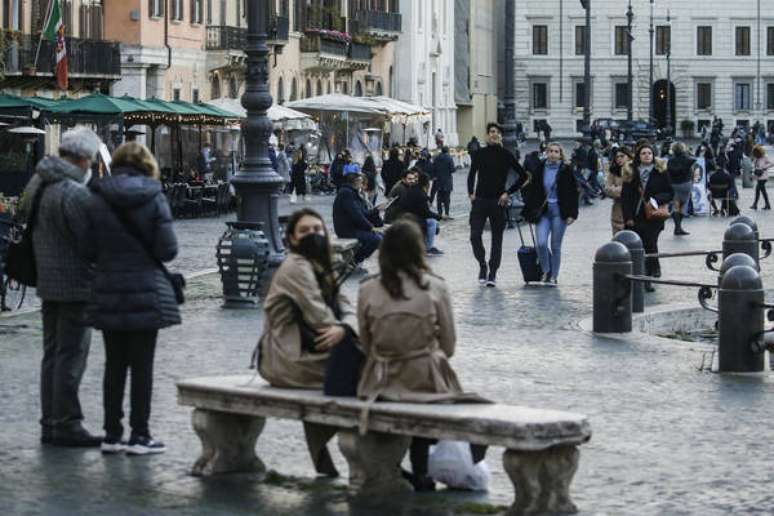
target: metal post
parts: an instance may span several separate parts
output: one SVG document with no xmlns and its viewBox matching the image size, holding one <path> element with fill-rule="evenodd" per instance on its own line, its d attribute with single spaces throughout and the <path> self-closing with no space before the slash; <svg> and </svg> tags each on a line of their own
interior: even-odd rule
<svg viewBox="0 0 774 516">
<path fill-rule="evenodd" d="M 277 204 L 279 193 L 285 182 L 272 168 L 268 153 L 268 141 L 272 131 L 272 123 L 266 113 L 272 104 L 272 98 L 269 92 L 269 79 L 267 33 L 269 19 L 268 2 L 260 0 L 248 0 L 246 8 L 247 20 L 247 44 L 245 50 L 247 57 L 246 90 L 242 97 L 242 104 L 247 111 L 247 119 L 244 124 L 245 158 L 239 171 L 231 181 L 240 199 L 238 214 L 238 221 L 261 223 L 266 237 L 270 244 L 270 264 L 276 266 L 284 259 L 284 252 L 278 220 Z"/>
<path fill-rule="evenodd" d="M 762 337 L 764 323 L 763 310 L 760 306 L 764 301 L 764 292 L 760 276 L 754 268 L 742 265 L 731 268 L 725 273 L 718 292 L 719 327 L 719 372 L 760 372 L 765 370 L 765 354 L 753 351 L 753 344 Z"/>
<path fill-rule="evenodd" d="M 627 120 L 632 122 L 633 116 L 633 71 L 632 54 L 634 38 L 632 32 L 633 12 L 631 0 L 629 0 L 628 8 L 626 15 L 628 24 L 627 27 L 627 37 L 628 47 L 627 51 L 628 57 L 627 88 L 628 92 L 627 115 Z"/>
<path fill-rule="evenodd" d="M 725 232 L 722 247 L 724 260 L 734 253 L 743 253 L 749 255 L 759 267 L 759 250 L 758 241 L 753 230 L 749 225 L 741 223 L 737 223 L 730 226 Z"/>
<path fill-rule="evenodd" d="M 653 88 L 654 78 L 654 14 L 655 0 L 650 0 L 650 26 L 649 33 L 650 39 L 649 76 L 649 121 L 652 125 L 654 122 L 654 92 Z"/>
<path fill-rule="evenodd" d="M 583 117 L 584 129 L 589 130 L 591 123 L 591 115 L 590 111 L 591 107 L 591 28 L 591 4 L 592 0 L 583 0 L 586 12 L 585 44 L 584 67 L 584 98 Z"/>
<path fill-rule="evenodd" d="M 600 333 L 616 333 L 631 332 L 632 326 L 632 290 L 630 286 L 631 282 L 620 276 L 632 274 L 632 263 L 631 256 L 626 246 L 618 242 L 610 242 L 597 249 L 593 266 L 593 331 Z"/>
<path fill-rule="evenodd" d="M 729 227 L 737 223 L 745 224 L 752 228 L 755 235 L 756 239 L 759 239 L 760 237 L 757 223 L 749 217 L 744 215 L 740 215 L 733 219 L 729 225 Z"/>
<path fill-rule="evenodd" d="M 644 275 L 645 271 L 645 252 L 641 238 L 634 232 L 630 230 L 621 230 L 614 236 L 613 241 L 618 242 L 626 246 L 630 253 L 632 264 L 632 274 L 637 275 Z M 632 282 L 631 288 L 632 290 L 632 312 L 636 313 L 640 313 L 644 312 L 644 284 L 641 282 Z"/>
<path fill-rule="evenodd" d="M 743 253 L 734 253 L 725 258 L 719 270 L 718 277 L 718 285 L 722 284 L 722 280 L 727 271 L 736 266 L 742 265 L 751 267 L 755 269 L 759 272 L 759 268 L 754 259 L 748 255 Z"/>
<path fill-rule="evenodd" d="M 503 131 L 503 146 L 514 154 L 518 147 L 517 127 L 515 110 L 516 108 L 514 72 L 515 74 L 515 34 L 516 0 L 506 0 L 505 5 L 505 92 L 503 101 L 505 112 Z"/>
<path fill-rule="evenodd" d="M 672 136 L 672 122 L 671 89 L 671 18 L 669 10 L 667 12 L 667 24 L 669 27 L 670 38 L 667 42 L 666 56 L 667 62 L 667 74 L 666 97 L 666 123 L 665 132 L 667 136 Z"/>
</svg>

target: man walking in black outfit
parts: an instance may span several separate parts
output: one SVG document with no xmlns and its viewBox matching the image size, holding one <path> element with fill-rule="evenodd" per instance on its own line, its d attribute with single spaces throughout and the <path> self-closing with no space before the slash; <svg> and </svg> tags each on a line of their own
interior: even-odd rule
<svg viewBox="0 0 774 516">
<path fill-rule="evenodd" d="M 512 153 L 502 146 L 502 130 L 499 124 L 492 122 L 487 125 L 488 145 L 477 152 L 472 162 L 468 177 L 468 192 L 471 203 L 470 223 L 471 229 L 470 239 L 474 255 L 480 266 L 479 283 L 491 287 L 496 287 L 496 274 L 501 262 L 503 233 L 506 225 L 506 210 L 510 194 L 515 193 L 524 185 L 528 177 Z M 486 260 L 486 254 L 482 239 L 483 230 L 487 219 L 490 223 L 492 240 L 488 267 Z M 509 170 L 514 170 L 518 177 L 509 190 L 505 187 Z"/>
</svg>

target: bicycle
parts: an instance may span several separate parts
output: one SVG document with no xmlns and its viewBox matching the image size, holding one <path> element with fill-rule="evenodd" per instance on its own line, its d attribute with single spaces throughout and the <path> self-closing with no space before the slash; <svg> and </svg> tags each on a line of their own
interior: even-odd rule
<svg viewBox="0 0 774 516">
<path fill-rule="evenodd" d="M 26 286 L 17 282 L 6 275 L 4 264 L 9 243 L 22 237 L 23 227 L 21 224 L 8 220 L 0 219 L 0 311 L 4 312 L 14 310 L 19 310 L 22 306 L 26 297 Z M 9 294 L 13 294 L 13 299 L 9 307 Z"/>
</svg>

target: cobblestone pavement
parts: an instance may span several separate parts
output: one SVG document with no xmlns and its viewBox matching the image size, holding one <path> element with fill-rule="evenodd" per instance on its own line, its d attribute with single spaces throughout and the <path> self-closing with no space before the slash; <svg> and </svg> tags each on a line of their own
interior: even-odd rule
<svg viewBox="0 0 774 516">
<path fill-rule="evenodd" d="M 515 256 L 517 232 L 507 231 L 498 289 L 482 289 L 477 285 L 475 264 L 469 248 L 463 176 L 458 173 L 452 222 L 444 223 L 438 246 L 447 252 L 430 263 L 451 285 L 459 335 L 458 352 L 452 361 L 465 387 L 502 402 L 576 411 L 589 415 L 595 436 L 584 446 L 572 493 L 583 514 L 684 514 L 771 513 L 774 509 L 772 455 L 765 443 L 767 422 L 774 418 L 774 405 L 767 401 L 774 392 L 772 378 L 720 375 L 698 371 L 702 354 L 677 345 L 665 347 L 625 343 L 591 337 L 577 330 L 577 321 L 591 316 L 591 262 L 596 248 L 610 238 L 609 200 L 581 210 L 580 220 L 566 232 L 559 288 L 524 287 Z M 299 423 L 269 420 L 257 448 L 268 467 L 295 478 L 275 477 L 271 483 L 259 483 L 255 477 L 238 475 L 202 481 L 186 474 L 200 449 L 190 424 L 190 410 L 176 405 L 174 382 L 185 377 L 245 371 L 262 325 L 262 312 L 221 310 L 216 275 L 194 279 L 184 311 L 184 325 L 162 332 L 156 364 L 152 430 L 169 448 L 165 455 L 144 458 L 102 457 L 98 451 L 45 448 L 39 444 L 38 366 L 41 355 L 39 315 L 32 314 L 0 319 L 0 507 L 1 514 L 454 514 L 467 502 L 509 505 L 513 492 L 500 464 L 500 449 L 491 450 L 488 459 L 493 475 L 489 494 L 468 494 L 447 492 L 407 497 L 399 507 L 350 504 L 342 492 L 343 481 L 315 481 Z M 176 223 L 183 250 L 174 268 L 190 272 L 214 267 L 214 245 L 224 228 L 223 220 L 187 220 Z M 718 249 L 728 219 L 692 218 L 685 223 L 690 237 L 672 237 L 670 221 L 661 240 L 662 250 Z M 100 336 L 96 335 L 81 394 L 88 427 L 96 431 L 101 423 L 101 379 L 104 357 Z M 663 262 L 664 277 L 708 281 L 715 279 L 699 258 L 680 258 Z M 664 287 L 648 298 L 648 304 L 693 301 L 696 290 Z M 774 236 L 774 214 L 744 210 L 758 220 L 762 235 Z M 763 264 L 765 285 L 774 285 L 774 268 L 768 259 Z M 328 215 L 332 198 L 317 198 L 310 204 Z M 741 207 L 749 206 L 752 190 L 742 190 Z M 354 296 L 358 283 L 351 279 L 345 289 Z M 347 467 L 335 449 L 341 472 Z"/>
</svg>

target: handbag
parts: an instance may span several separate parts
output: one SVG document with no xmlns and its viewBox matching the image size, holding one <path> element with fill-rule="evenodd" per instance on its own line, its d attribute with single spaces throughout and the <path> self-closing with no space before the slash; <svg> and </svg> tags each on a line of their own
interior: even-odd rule
<svg viewBox="0 0 774 516">
<path fill-rule="evenodd" d="M 33 240 L 33 232 L 43 191 L 45 190 L 47 184 L 41 183 L 34 197 L 30 214 L 30 216 L 24 229 L 20 236 L 10 238 L 5 260 L 5 271 L 7 276 L 21 284 L 31 287 L 37 286 L 37 276 L 36 261 Z"/>
<path fill-rule="evenodd" d="M 186 281 L 184 276 L 179 273 L 171 273 L 162 261 L 155 257 L 150 245 L 144 238 L 140 230 L 124 211 L 119 210 L 112 205 L 103 196 L 103 199 L 127 232 L 139 243 L 146 253 L 156 264 L 172 286 L 177 304 L 184 304 L 185 300 L 184 291 L 186 287 Z"/>
<path fill-rule="evenodd" d="M 643 190 L 641 198 L 645 217 L 646 220 L 651 221 L 664 221 L 670 218 L 670 214 L 668 208 L 666 204 L 659 205 L 658 208 L 654 207 L 649 201 L 645 199 Z"/>
</svg>

